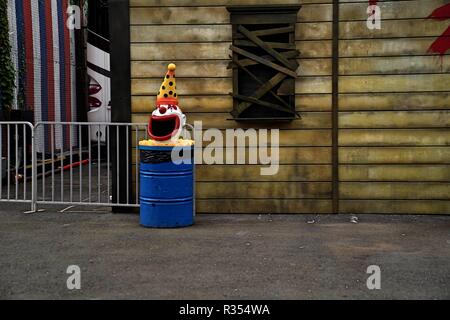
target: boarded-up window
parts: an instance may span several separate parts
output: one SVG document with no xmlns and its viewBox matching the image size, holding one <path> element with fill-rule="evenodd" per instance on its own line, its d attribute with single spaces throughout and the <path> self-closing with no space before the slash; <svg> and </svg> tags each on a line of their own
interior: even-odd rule
<svg viewBox="0 0 450 320">
<path fill-rule="evenodd" d="M 235 120 L 288 120 L 296 118 L 295 107 L 295 81 L 299 65 L 296 59 L 300 54 L 295 45 L 295 24 L 300 6 L 296 5 L 286 6 L 234 6 L 226 8 L 231 13 L 232 33 L 233 42 L 230 48 L 232 52 L 230 66 L 233 70 L 233 109 L 231 113 Z"/>
</svg>

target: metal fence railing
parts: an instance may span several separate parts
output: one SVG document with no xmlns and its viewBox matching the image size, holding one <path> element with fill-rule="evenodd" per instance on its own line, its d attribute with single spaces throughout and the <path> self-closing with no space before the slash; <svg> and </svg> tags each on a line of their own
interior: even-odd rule
<svg viewBox="0 0 450 320">
<path fill-rule="evenodd" d="M 39 204 L 85 205 L 139 207 L 139 140 L 148 139 L 146 124 L 123 123 L 39 122 L 34 125 L 28 122 L 0 122 L 0 171 L 2 175 L 0 187 L 0 202 L 15 202 L 30 203 L 32 212 L 36 212 Z"/>
<path fill-rule="evenodd" d="M 34 162 L 33 155 L 36 153 L 32 150 L 34 135 L 34 128 L 32 124 L 27 122 L 0 122 L 0 140 L 1 144 L 0 149 L 0 170 L 1 174 L 0 193 L 0 201 L 7 202 L 15 202 L 30 203 L 33 201 L 32 196 L 32 188 L 29 182 L 32 178 L 32 163 Z"/>
</svg>

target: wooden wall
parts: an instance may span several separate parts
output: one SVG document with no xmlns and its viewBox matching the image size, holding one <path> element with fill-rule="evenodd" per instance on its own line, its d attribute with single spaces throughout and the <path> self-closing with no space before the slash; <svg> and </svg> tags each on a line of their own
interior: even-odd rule
<svg viewBox="0 0 450 320">
<path fill-rule="evenodd" d="M 450 172 L 449 168 L 450 156 L 450 116 L 450 52 L 441 59 L 435 55 L 427 54 L 427 49 L 437 37 L 441 35 L 450 24 L 450 20 L 440 21 L 426 19 L 434 9 L 446 4 L 448 0 L 415 0 L 411 1 L 379 1 L 382 17 L 381 30 L 370 30 L 365 27 L 367 2 L 341 3 L 340 9 L 339 127 L 340 193 L 340 213 L 450 213 Z"/>
<path fill-rule="evenodd" d="M 163 77 L 168 62 L 177 63 L 177 77 L 180 105 L 187 114 L 188 121 L 202 120 L 205 128 L 212 127 L 222 129 L 246 126 L 229 120 L 233 101 L 227 94 L 232 91 L 231 71 L 226 69 L 231 41 L 231 29 L 226 4 L 276 4 L 303 3 L 298 18 L 296 37 L 297 48 L 301 51 L 299 78 L 296 83 L 296 105 L 303 119 L 280 125 L 280 170 L 277 176 L 259 176 L 259 165 L 198 165 L 197 170 L 197 212 L 300 213 L 331 213 L 331 154 L 332 40 L 332 0 L 244 0 L 238 1 L 214 0 L 130 0 L 131 34 L 132 122 L 146 122 L 155 102 L 155 96 Z M 450 60 L 448 55 L 443 58 L 442 67 L 439 58 L 426 54 L 427 46 L 446 29 L 448 23 L 423 19 L 446 0 L 384 2 L 380 4 L 383 11 L 382 30 L 371 31 L 366 28 L 366 10 L 368 1 L 345 0 L 340 3 L 339 142 L 341 212 L 424 213 L 449 213 L 449 150 Z"/>
</svg>

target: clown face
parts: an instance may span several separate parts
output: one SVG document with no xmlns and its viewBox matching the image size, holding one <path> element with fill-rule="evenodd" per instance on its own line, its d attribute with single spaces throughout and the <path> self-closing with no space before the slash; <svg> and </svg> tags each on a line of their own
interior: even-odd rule
<svg viewBox="0 0 450 320">
<path fill-rule="evenodd" d="M 186 117 L 178 106 L 172 105 L 159 105 L 153 112 L 149 120 L 148 133 L 151 139 L 158 141 L 163 141 L 170 140 L 174 141 L 178 139 L 181 133 L 182 128 L 186 125 Z"/>
</svg>

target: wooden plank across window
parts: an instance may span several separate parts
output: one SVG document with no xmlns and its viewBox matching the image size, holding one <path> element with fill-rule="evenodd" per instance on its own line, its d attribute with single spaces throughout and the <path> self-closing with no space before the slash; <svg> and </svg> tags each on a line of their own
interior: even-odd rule
<svg viewBox="0 0 450 320">
<path fill-rule="evenodd" d="M 232 68 L 233 94 L 233 109 L 230 113 L 235 120 L 268 119 L 272 120 L 281 119 L 295 119 L 297 114 L 295 108 L 295 82 L 291 79 L 297 79 L 298 59 L 300 53 L 295 47 L 295 37 L 297 16 L 300 6 L 271 6 L 239 6 L 226 8 L 232 13 L 230 19 L 232 26 L 232 44 L 229 49 L 232 51 L 231 62 L 228 68 Z"/>
</svg>

